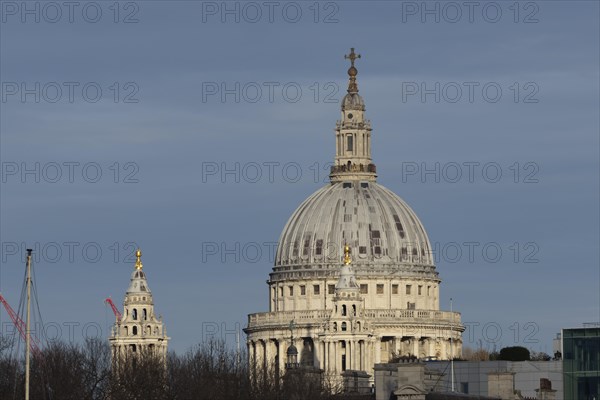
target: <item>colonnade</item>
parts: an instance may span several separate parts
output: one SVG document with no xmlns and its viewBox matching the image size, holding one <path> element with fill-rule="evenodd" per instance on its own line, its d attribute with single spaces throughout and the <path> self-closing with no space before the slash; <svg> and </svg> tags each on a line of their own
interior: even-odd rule
<svg viewBox="0 0 600 400">
<path fill-rule="evenodd" d="M 448 359 L 461 354 L 460 340 L 456 341 L 451 346 L 449 338 L 439 339 L 434 337 L 422 336 L 394 336 L 372 337 L 366 335 L 338 336 L 321 336 L 295 339 L 294 343 L 298 350 L 299 354 L 298 362 L 304 365 L 311 365 L 322 370 L 325 374 L 337 375 L 346 370 L 362 370 L 372 375 L 374 364 L 388 362 L 392 355 L 424 357 L 437 357 L 441 359 Z M 272 339 L 259 339 L 248 341 L 248 353 L 251 369 L 258 369 L 267 371 L 274 370 L 281 374 L 285 371 L 286 352 L 291 343 L 289 339 L 276 340 Z M 311 357 L 307 359 L 308 353 L 304 347 L 305 338 L 312 341 Z"/>
</svg>

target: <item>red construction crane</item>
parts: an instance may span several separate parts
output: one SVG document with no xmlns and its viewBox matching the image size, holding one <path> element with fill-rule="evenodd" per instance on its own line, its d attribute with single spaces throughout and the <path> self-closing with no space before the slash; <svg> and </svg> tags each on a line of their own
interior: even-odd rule
<svg viewBox="0 0 600 400">
<path fill-rule="evenodd" d="M 0 293 L 0 303 L 2 303 L 14 324 L 18 330 L 23 340 L 26 341 L 27 332 L 26 331 L 26 325 L 22 320 L 14 311 L 4 297 Z M 39 357 L 41 356 L 40 343 L 36 336 L 30 333 L 30 348 L 34 356 Z"/>
<path fill-rule="evenodd" d="M 110 298 L 105 299 L 105 303 L 107 303 L 110 305 L 118 323 L 121 321 L 122 317 L 122 315 L 118 310 L 111 298 L 109 297 Z"/>
</svg>

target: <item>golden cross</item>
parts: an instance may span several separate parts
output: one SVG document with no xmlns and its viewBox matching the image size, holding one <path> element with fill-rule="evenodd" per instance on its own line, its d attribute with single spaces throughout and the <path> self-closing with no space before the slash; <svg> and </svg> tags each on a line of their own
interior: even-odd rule
<svg viewBox="0 0 600 400">
<path fill-rule="evenodd" d="M 361 55 L 359 54 L 355 54 L 354 49 L 355 48 L 351 48 L 351 51 L 349 55 L 344 55 L 345 60 L 346 59 L 350 59 L 351 63 L 351 66 L 354 67 L 354 63 L 357 58 L 361 58 Z"/>
</svg>

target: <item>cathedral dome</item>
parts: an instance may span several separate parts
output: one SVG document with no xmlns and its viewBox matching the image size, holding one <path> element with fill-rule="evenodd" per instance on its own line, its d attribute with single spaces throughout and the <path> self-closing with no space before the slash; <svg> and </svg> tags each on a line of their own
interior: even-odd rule
<svg viewBox="0 0 600 400">
<path fill-rule="evenodd" d="M 348 91 L 341 103 L 341 119 L 336 125 L 335 142 L 336 146 L 335 159 L 330 175 L 331 183 L 317 191 L 302 203 L 292 215 L 284 228 L 279 241 L 272 278 L 277 278 L 279 271 L 284 275 L 289 270 L 315 271 L 337 269 L 342 259 L 341 250 L 348 245 L 352 250 L 352 262 L 358 274 L 363 276 L 374 267 L 383 274 L 396 273 L 407 276 L 418 274 L 437 280 L 430 243 L 424 228 L 413 210 L 395 194 L 376 182 L 376 168 L 371 159 L 371 124 L 365 117 L 365 102 L 358 93 L 357 72 L 354 61 L 361 57 L 352 50 L 346 57 L 350 60 Z"/>
<path fill-rule="evenodd" d="M 303 266 L 314 265 L 316 269 L 330 263 L 336 269 L 341 261 L 340 251 L 347 243 L 352 249 L 353 265 L 398 265 L 402 263 L 408 265 L 424 265 L 433 266 L 431 248 L 425 229 L 412 209 L 401 199 L 391 191 L 375 182 L 350 181 L 331 183 L 317 191 L 302 203 L 288 221 L 281 234 L 274 267 L 285 266 Z"/>
</svg>

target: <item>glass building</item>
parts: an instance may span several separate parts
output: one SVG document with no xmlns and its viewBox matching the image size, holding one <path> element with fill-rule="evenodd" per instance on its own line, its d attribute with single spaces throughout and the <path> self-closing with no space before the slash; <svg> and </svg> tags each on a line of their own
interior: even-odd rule
<svg viewBox="0 0 600 400">
<path fill-rule="evenodd" d="M 562 329 L 562 342 L 563 364 L 564 392 L 565 400 L 600 400 L 600 324 L 584 324 L 584 328 Z"/>
</svg>

